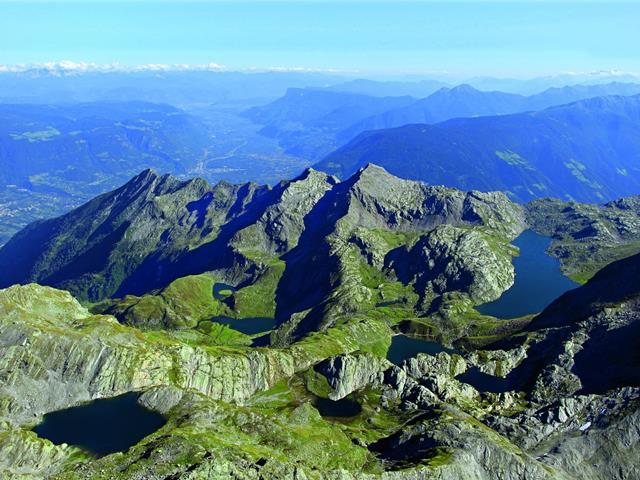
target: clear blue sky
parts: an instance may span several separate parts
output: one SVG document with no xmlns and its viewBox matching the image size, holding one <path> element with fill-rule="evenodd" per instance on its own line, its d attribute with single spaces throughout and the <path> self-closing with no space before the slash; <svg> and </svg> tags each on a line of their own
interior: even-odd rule
<svg viewBox="0 0 640 480">
<path fill-rule="evenodd" d="M 467 74 L 529 75 L 568 71 L 615 69 L 640 72 L 640 2 L 558 2 L 544 1 L 530 2 L 514 0 L 508 2 L 460 1 L 369 2 L 365 1 L 211 2 L 200 1 L 182 2 L 166 1 L 58 2 L 42 0 L 35 2 L 9 2 L 0 0 L 0 65 L 64 60 L 131 64 L 156 63 L 220 63 L 232 68 L 287 66 L 336 69 L 375 73 L 448 71 Z"/>
</svg>

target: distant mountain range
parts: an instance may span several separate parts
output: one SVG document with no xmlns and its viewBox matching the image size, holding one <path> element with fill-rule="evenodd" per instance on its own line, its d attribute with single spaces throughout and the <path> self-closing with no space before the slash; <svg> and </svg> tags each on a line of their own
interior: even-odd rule
<svg viewBox="0 0 640 480">
<path fill-rule="evenodd" d="M 375 97 L 356 93 L 336 92 L 326 90 L 290 88 L 285 96 L 265 106 L 251 108 L 244 114 L 253 121 L 263 126 L 261 133 L 266 136 L 278 139 L 281 145 L 288 153 L 303 156 L 312 159 L 320 158 L 337 147 L 336 134 L 365 118 L 390 110 L 407 106 L 416 101 L 410 96 L 396 97 Z"/>
<path fill-rule="evenodd" d="M 62 106 L 28 105 L 0 105 L 0 183 L 31 187 L 44 186 L 55 188 L 58 183 L 81 181 L 96 185 L 107 176 L 113 182 L 113 177 L 125 178 L 145 166 L 182 173 L 203 157 L 205 148 L 210 142 L 210 134 L 206 126 L 198 119 L 172 106 L 142 102 L 101 102 Z"/>
<path fill-rule="evenodd" d="M 480 91 L 468 85 L 462 85 L 452 88 L 442 88 L 428 97 L 405 106 L 364 119 L 340 134 L 341 139 L 351 139 L 357 134 L 367 130 L 390 128 L 416 123 L 437 123 L 454 118 L 499 115 L 529 111 L 535 111 L 588 98 L 610 95 L 622 95 L 627 96 L 640 94 L 640 84 L 626 83 L 612 83 L 608 84 L 586 86 L 582 85 L 548 89 L 536 95 L 527 96 L 497 91 Z"/>
<path fill-rule="evenodd" d="M 282 154 L 276 142 L 257 133 L 258 127 L 229 109 L 207 107 L 189 112 L 169 105 L 144 102 L 124 102 L 102 101 L 98 102 L 53 105 L 39 104 L 0 104 L 0 245 L 25 224 L 37 219 L 58 215 L 98 194 L 113 188 L 144 168 L 154 168 L 177 175 L 199 174 L 211 180 L 247 181 L 252 180 L 263 183 L 275 183 L 302 171 L 310 162 Z"/>
<path fill-rule="evenodd" d="M 590 86 L 615 82 L 624 83 L 640 83 L 640 78 L 637 74 L 616 70 L 599 70 L 588 72 L 572 72 L 529 78 L 498 78 L 489 76 L 471 77 L 454 83 L 467 83 L 481 90 L 495 90 L 526 95 L 533 95 L 551 88 L 561 88 L 565 86 Z"/>
<path fill-rule="evenodd" d="M 452 83 L 439 80 L 424 79 L 415 81 L 379 81 L 364 79 L 355 79 L 323 88 L 324 90 L 337 92 L 354 93 L 365 95 L 381 97 L 390 96 L 409 96 L 419 98 L 427 97 L 438 90 L 444 87 L 450 87 Z"/>
<path fill-rule="evenodd" d="M 251 120 L 263 126 L 261 133 L 272 138 L 276 138 L 287 153 L 318 160 L 333 149 L 341 146 L 364 131 L 396 127 L 414 123 L 437 123 L 453 118 L 498 115 L 538 110 L 587 98 L 608 95 L 640 95 L 640 84 L 626 83 L 608 83 L 610 84 L 569 86 L 561 88 L 552 88 L 538 94 L 530 96 L 494 91 L 480 91 L 468 85 L 461 85 L 451 88 L 443 87 L 425 98 L 417 100 L 410 97 L 380 97 L 338 91 L 324 89 L 289 89 L 284 97 L 264 106 L 251 108 L 245 113 Z"/>
<path fill-rule="evenodd" d="M 638 75 L 616 71 L 604 71 L 562 74 L 530 78 L 469 77 L 443 74 L 419 75 L 400 75 L 390 79 L 379 78 L 371 79 L 356 77 L 346 72 L 310 71 L 283 68 L 260 71 L 234 71 L 217 64 L 187 65 L 150 64 L 133 66 L 66 61 L 26 65 L 0 65 L 0 101 L 46 103 L 112 100 L 143 100 L 153 102 L 165 102 L 181 106 L 252 99 L 274 99 L 281 96 L 291 87 L 299 88 L 310 87 L 375 96 L 411 96 L 422 99 L 443 87 L 465 84 L 484 91 L 498 91 L 528 95 L 537 94 L 547 89 L 568 86 L 587 86 L 617 82 L 640 83 Z"/>
<path fill-rule="evenodd" d="M 336 158 L 333 153 L 367 131 L 417 123 L 433 124 L 455 117 L 493 116 L 538 109 L 579 99 L 611 94 L 628 95 L 640 93 L 640 85 L 620 83 L 581 85 L 550 89 L 528 97 L 511 93 L 478 90 L 466 84 L 451 88 L 439 80 L 386 81 L 348 80 L 340 76 L 313 72 L 277 72 L 245 73 L 199 69 L 182 71 L 160 68 L 131 71 L 87 69 L 54 65 L 46 68 L 4 71 L 0 67 L 0 245 L 29 221 L 61 214 L 95 195 L 113 188 L 146 166 L 179 176 L 198 175 L 214 182 L 223 179 L 235 182 L 277 183 L 326 158 Z M 425 164 L 432 171 L 417 178 L 489 189 L 507 189 L 516 200 L 548 195 L 585 200 L 608 199 L 618 195 L 636 193 L 632 177 L 634 162 L 599 176 L 580 169 L 589 162 L 576 154 L 560 160 L 574 166 L 573 171 L 582 179 L 572 191 L 562 190 L 571 181 L 546 180 L 547 173 L 524 171 L 525 181 L 510 171 L 485 180 L 475 172 L 473 181 L 461 177 L 475 170 L 448 174 L 453 165 L 465 164 L 464 155 L 475 155 L 490 147 L 489 157 L 498 150 L 511 163 L 519 161 L 507 152 L 520 152 L 518 142 L 511 148 L 484 144 L 492 138 L 471 131 L 461 144 L 473 142 L 462 149 L 452 145 Z M 396 151 L 406 146 L 396 142 L 391 157 L 383 160 L 374 156 L 370 159 L 386 165 L 391 171 L 412 177 L 419 174 L 420 166 L 407 173 L 392 165 Z M 635 138 L 623 131 L 615 142 L 615 151 L 623 155 L 634 151 Z M 370 158 L 340 160 L 352 174 L 351 162 L 363 166 Z M 323 168 L 343 175 L 342 166 L 321 164 Z M 487 167 L 474 165 L 482 173 L 493 171 Z M 597 188 L 584 184 L 596 178 Z M 616 191 L 619 182 L 626 189 Z M 276 98 L 266 105 L 255 106 Z M 430 93 L 426 98 L 415 98 Z"/>
<path fill-rule="evenodd" d="M 256 122 L 269 125 L 273 125 L 282 122 L 289 123 L 295 126 L 326 128 L 339 128 L 349 124 L 363 117 L 391 109 L 403 107 L 411 104 L 416 100 L 410 96 L 392 97 L 374 97 L 357 93 L 335 92 L 327 90 L 290 88 L 285 96 L 263 107 L 255 107 L 247 111 L 246 115 Z"/>
<path fill-rule="evenodd" d="M 113 188 L 145 167 L 152 167 L 178 174 L 184 174 L 203 165 L 207 157 L 208 147 L 214 142 L 210 129 L 202 120 L 172 106 L 142 102 L 95 102 L 60 106 L 19 104 L 13 105 L 0 105 L 0 245 L 27 222 L 60 214 L 98 194 Z"/>
<path fill-rule="evenodd" d="M 640 96 L 609 96 L 589 99 L 536 112 L 476 118 L 461 118 L 433 125 L 419 124 L 390 129 L 365 132 L 317 164 L 317 168 L 344 178 L 370 162 L 379 164 L 394 174 L 435 184 L 444 184 L 461 189 L 502 190 L 508 192 L 512 198 L 523 201 L 538 197 L 550 196 L 581 201 L 602 201 L 640 192 Z"/>
<path fill-rule="evenodd" d="M 293 71 L 271 72 L 243 72 L 197 69 L 188 70 L 157 68 L 151 67 L 134 71 L 113 69 L 109 70 L 69 70 L 53 65 L 16 71 L 0 69 L 0 103 L 55 103 L 113 101 L 145 101 L 157 103 L 167 103 L 181 107 L 226 102 L 235 102 L 248 99 L 266 101 L 281 97 L 289 87 L 322 87 L 346 81 L 345 77 L 319 72 L 297 72 Z"/>
</svg>

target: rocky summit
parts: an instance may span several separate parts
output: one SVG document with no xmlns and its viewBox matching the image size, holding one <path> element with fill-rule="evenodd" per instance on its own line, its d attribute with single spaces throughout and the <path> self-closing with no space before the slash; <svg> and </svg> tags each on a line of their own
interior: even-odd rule
<svg viewBox="0 0 640 480">
<path fill-rule="evenodd" d="M 640 255 L 638 251 L 640 204 L 633 196 L 600 206 L 545 200 L 519 206 L 502 193 L 459 190 L 397 178 L 370 164 L 343 181 L 312 169 L 272 187 L 176 179 L 146 170 L 121 187 L 58 218 L 29 224 L 0 250 L 0 477 L 10 479 L 389 479 L 533 479 L 633 479 L 640 469 L 640 360 L 636 352 L 640 334 Z M 511 259 L 520 252 L 511 242 L 528 228 L 553 238 L 548 252 L 560 259 L 563 270 L 582 282 L 541 311 L 521 318 L 499 319 L 480 314 L 475 307 L 496 300 L 517 281 Z M 80 440 L 41 433 L 53 429 L 52 412 L 62 415 L 125 395 L 134 395 L 137 407 L 159 413 L 165 420 L 127 449 L 96 454 Z M 397 360 L 389 354 L 400 338 L 432 346 Z"/>
<path fill-rule="evenodd" d="M 180 181 L 147 170 L 113 192 L 101 196 L 62 217 L 29 225 L 0 250 L 0 286 L 33 282 L 67 290 L 82 301 L 99 302 L 104 308 L 120 311 L 135 323 L 193 323 L 214 312 L 233 317 L 274 317 L 281 326 L 276 340 L 281 343 L 334 324 L 345 316 L 385 306 L 401 315 L 440 310 L 452 303 L 463 310 L 498 297 L 514 281 L 509 242 L 525 228 L 523 209 L 499 193 L 465 192 L 396 178 L 372 164 L 343 182 L 311 169 L 296 179 L 270 187 L 221 183 L 212 187 L 202 180 Z M 232 286 L 234 294 L 212 307 L 211 289 L 218 283 Z M 186 302 L 201 312 L 184 316 L 178 304 Z M 140 319 L 136 312 L 153 309 L 154 315 Z"/>
</svg>

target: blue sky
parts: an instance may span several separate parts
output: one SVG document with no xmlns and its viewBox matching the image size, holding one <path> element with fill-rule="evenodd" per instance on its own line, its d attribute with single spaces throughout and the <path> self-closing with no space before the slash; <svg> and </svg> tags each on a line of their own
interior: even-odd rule
<svg viewBox="0 0 640 480">
<path fill-rule="evenodd" d="M 220 63 L 232 69 L 263 68 L 278 66 L 330 69 L 368 73 L 416 73 L 449 72 L 466 74 L 527 75 L 607 69 L 640 72 L 640 2 L 594 2 L 458 1 L 369 2 L 365 1 L 211 2 L 138 1 L 134 2 L 66 1 L 9 2 L 0 0 L 0 64 L 6 65 L 65 60 L 105 63 L 117 62 L 130 65 L 152 63 Z"/>
</svg>

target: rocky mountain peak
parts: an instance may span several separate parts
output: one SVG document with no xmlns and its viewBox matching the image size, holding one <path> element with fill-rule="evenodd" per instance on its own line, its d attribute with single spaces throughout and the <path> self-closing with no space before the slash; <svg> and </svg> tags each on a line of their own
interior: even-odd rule
<svg viewBox="0 0 640 480">
<path fill-rule="evenodd" d="M 479 90 L 475 88 L 468 84 L 461 84 L 454 87 L 449 90 L 450 93 L 467 94 L 471 94 L 480 92 Z"/>
<path fill-rule="evenodd" d="M 380 166 L 372 163 L 368 163 L 344 182 L 350 185 L 352 189 L 358 189 L 365 190 L 374 195 L 383 195 L 391 189 L 398 188 L 402 186 L 419 185 L 419 182 L 405 180 L 390 174 L 387 170 Z"/>
<path fill-rule="evenodd" d="M 201 178 L 185 181 L 146 170 L 115 191 L 101 196 L 57 219 L 49 220 L 27 228 L 0 250 L 0 264 L 6 273 L 0 274 L 0 284 L 7 285 L 18 282 L 35 281 L 69 289 L 79 297 L 97 300 L 116 294 L 139 293 L 164 286 L 179 276 L 226 268 L 234 278 L 246 280 L 255 260 L 287 254 L 302 242 L 312 256 L 317 245 L 336 232 L 349 233 L 361 227 L 397 231 L 427 231 L 441 224 L 485 225 L 493 231 L 510 236 L 518 229 L 503 225 L 518 218 L 519 207 L 501 195 L 463 192 L 395 177 L 379 166 L 369 164 L 342 183 L 325 173 L 309 169 L 295 179 L 271 188 L 251 184 L 233 185 L 222 182 L 213 187 Z"/>
<path fill-rule="evenodd" d="M 311 167 L 307 167 L 301 174 L 290 181 L 290 183 L 303 181 L 307 180 L 316 181 L 329 181 L 334 184 L 338 182 L 336 178 L 324 172 L 315 169 Z"/>
</svg>

